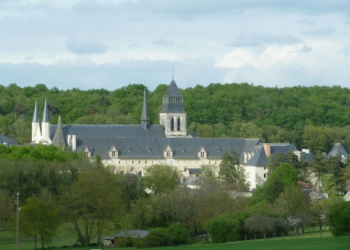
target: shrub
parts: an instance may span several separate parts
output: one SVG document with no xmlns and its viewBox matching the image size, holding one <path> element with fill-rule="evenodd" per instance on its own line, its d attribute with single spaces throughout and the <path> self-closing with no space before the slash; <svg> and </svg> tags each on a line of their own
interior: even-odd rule
<svg viewBox="0 0 350 250">
<path fill-rule="evenodd" d="M 329 211 L 327 215 L 327 218 L 329 222 L 330 230 L 334 236 L 343 236 L 350 235 L 350 202 L 339 202 L 341 203 L 336 203 L 331 206 Z"/>
<path fill-rule="evenodd" d="M 158 227 L 160 228 L 154 228 L 149 230 L 149 233 L 139 245 L 138 247 L 153 247 L 168 246 L 170 242 L 168 231 L 166 228 Z"/>
<path fill-rule="evenodd" d="M 178 222 L 168 227 L 168 233 L 171 246 L 172 245 L 176 245 L 185 244 L 189 242 L 190 236 L 189 232 L 186 228 L 182 227 L 181 223 Z"/>
<path fill-rule="evenodd" d="M 232 213 L 228 214 L 225 214 L 214 217 L 208 220 L 204 225 L 205 230 L 209 233 L 211 237 L 211 241 L 214 243 L 218 243 L 230 241 L 234 241 L 239 240 L 240 233 L 239 232 L 241 229 L 241 224 L 239 220 L 240 219 L 234 218 L 234 217 Z"/>
</svg>

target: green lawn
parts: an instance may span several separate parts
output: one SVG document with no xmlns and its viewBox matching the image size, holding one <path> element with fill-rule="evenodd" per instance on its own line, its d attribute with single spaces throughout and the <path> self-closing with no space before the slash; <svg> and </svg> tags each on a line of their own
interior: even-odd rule
<svg viewBox="0 0 350 250">
<path fill-rule="evenodd" d="M 173 250 L 240 250 L 251 250 L 255 249 L 264 250 L 304 250 L 302 249 L 311 250 L 325 250 L 350 249 L 350 237 L 332 237 L 328 231 L 326 231 L 321 238 L 319 234 L 307 234 L 303 237 L 289 237 L 260 240 L 254 240 L 217 244 L 197 244 L 169 248 Z M 59 237 L 55 237 L 51 245 L 48 249 L 57 250 L 85 250 L 96 249 L 99 247 L 90 247 L 86 248 L 80 247 L 71 247 L 75 242 L 74 237 L 67 235 L 62 235 Z M 6 232 L 2 232 L 0 235 L 0 250 L 15 250 L 15 240 L 13 234 Z M 32 250 L 34 246 L 32 238 L 22 238 L 20 242 L 20 250 Z M 110 248 L 111 250 L 118 249 L 130 250 L 133 248 Z M 153 249 L 161 250 L 170 249 L 167 247 L 160 248 L 155 248 Z M 71 246 L 63 248 L 64 245 Z"/>
</svg>

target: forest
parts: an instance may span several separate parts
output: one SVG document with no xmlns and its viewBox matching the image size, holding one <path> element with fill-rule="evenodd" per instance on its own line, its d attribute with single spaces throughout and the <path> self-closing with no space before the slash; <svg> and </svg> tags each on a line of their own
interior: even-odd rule
<svg viewBox="0 0 350 250">
<path fill-rule="evenodd" d="M 205 87 L 199 85 L 181 90 L 184 97 L 184 106 L 187 113 L 187 131 L 202 137 L 259 138 L 265 142 L 287 142 L 299 148 L 308 148 L 314 153 L 319 151 L 328 153 L 336 141 L 342 143 L 346 149 L 350 149 L 350 89 L 339 86 L 328 87 L 324 86 L 305 87 L 301 86 L 279 88 L 264 87 L 246 83 L 235 83 L 225 84 L 213 83 Z M 159 121 L 158 114 L 161 108 L 162 96 L 167 89 L 167 85 L 159 85 L 154 91 L 150 91 L 143 84 L 133 84 L 111 91 L 103 89 L 82 90 L 74 88 L 67 90 L 60 90 L 55 87 L 49 89 L 43 84 L 38 84 L 34 87 L 19 87 L 16 83 L 12 83 L 7 86 L 0 86 L 0 133 L 16 140 L 22 144 L 30 143 L 30 130 L 35 101 L 38 100 L 39 110 L 47 98 L 51 117 L 51 123 L 57 123 L 58 116 L 61 116 L 63 124 L 138 124 L 140 121 L 143 93 L 146 88 L 149 114 L 152 123 L 156 125 Z"/>
</svg>

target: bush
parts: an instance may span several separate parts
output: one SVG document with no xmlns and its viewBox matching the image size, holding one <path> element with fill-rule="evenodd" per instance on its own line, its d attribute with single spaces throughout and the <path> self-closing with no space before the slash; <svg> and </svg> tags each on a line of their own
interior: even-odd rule
<svg viewBox="0 0 350 250">
<path fill-rule="evenodd" d="M 168 246 L 170 242 L 168 231 L 166 228 L 162 228 L 161 227 L 157 228 L 154 228 L 149 230 L 149 233 L 144 239 L 137 247 L 153 247 Z"/>
<path fill-rule="evenodd" d="M 241 229 L 241 224 L 238 218 L 234 218 L 236 217 L 231 213 L 227 214 L 225 214 L 214 217 L 208 220 L 204 225 L 205 230 L 210 234 L 211 240 L 214 243 L 218 243 L 230 241 L 234 241 L 239 240 L 240 233 L 239 232 Z"/>
<path fill-rule="evenodd" d="M 188 243 L 190 239 L 190 235 L 188 230 L 186 228 L 182 227 L 181 223 L 178 222 L 168 227 L 168 233 L 171 246 L 172 245 L 177 245 L 184 244 Z"/>
<path fill-rule="evenodd" d="M 328 223 L 329 221 L 330 230 L 334 236 L 343 236 L 350 235 L 350 202 L 339 202 L 341 203 L 336 203 L 331 206 L 329 211 L 327 215 Z"/>
</svg>

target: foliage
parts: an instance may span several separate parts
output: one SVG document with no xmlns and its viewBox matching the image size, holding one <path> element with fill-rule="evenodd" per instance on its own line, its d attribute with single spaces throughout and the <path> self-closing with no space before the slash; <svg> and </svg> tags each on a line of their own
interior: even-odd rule
<svg viewBox="0 0 350 250">
<path fill-rule="evenodd" d="M 156 164 L 145 168 L 145 173 L 144 182 L 145 186 L 151 190 L 154 194 L 165 193 L 167 193 L 175 189 L 175 188 L 179 183 L 180 178 L 180 174 L 176 167 L 168 165 Z"/>
<path fill-rule="evenodd" d="M 26 204 L 21 207 L 20 216 L 20 225 L 21 233 L 24 235 L 33 237 L 35 244 L 34 250 L 37 246 L 37 241 L 40 236 L 42 249 L 44 249 L 44 244 L 51 243 L 51 239 L 55 234 L 57 230 L 60 223 L 59 219 L 59 215 L 57 209 L 46 204 L 43 201 L 36 197 L 31 197 L 26 200 Z"/>
<path fill-rule="evenodd" d="M 237 186 L 241 185 L 242 186 L 246 186 L 248 185 L 247 180 L 247 178 L 244 167 L 240 165 L 239 155 L 234 151 L 229 152 L 231 153 L 226 153 L 222 156 L 222 160 L 219 167 L 219 178 L 223 181 L 228 184 L 231 184 Z"/>
<path fill-rule="evenodd" d="M 240 237 L 241 223 L 239 219 L 231 214 L 223 214 L 212 218 L 205 223 L 204 226 L 207 232 L 210 234 L 211 240 L 214 243 L 218 243 L 232 241 L 236 241 L 240 239 Z"/>
<path fill-rule="evenodd" d="M 9 227 L 8 222 L 15 211 L 14 200 L 16 198 L 10 196 L 6 191 L 0 189 L 0 232 L 9 230 Z"/>
<path fill-rule="evenodd" d="M 330 226 L 331 233 L 335 236 L 341 236 L 350 235 L 350 202 L 338 202 L 340 203 L 336 203 L 331 206 L 329 211 L 327 214 L 328 222 Z"/>
</svg>

